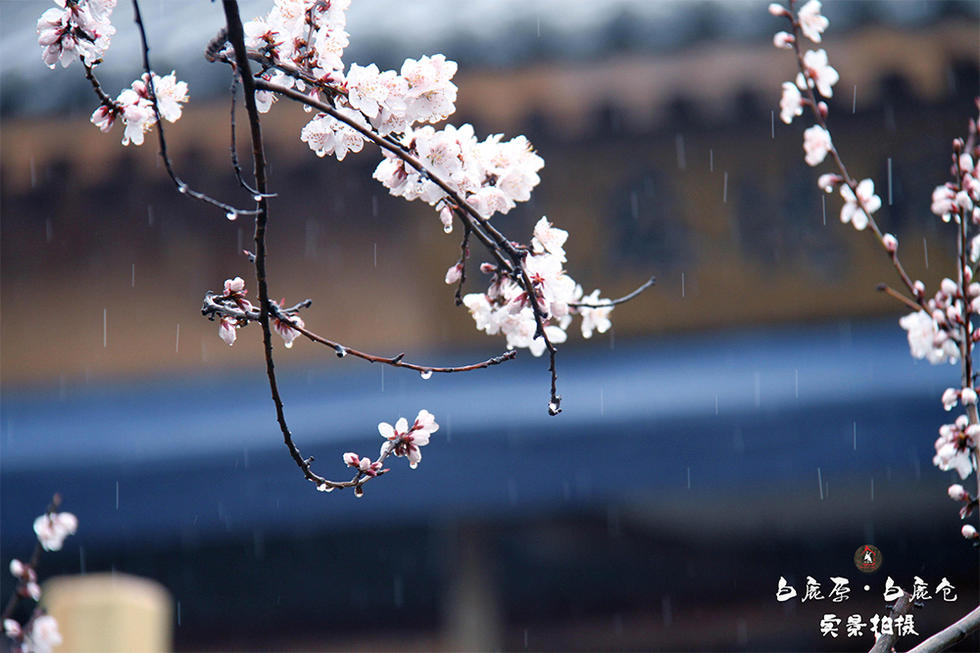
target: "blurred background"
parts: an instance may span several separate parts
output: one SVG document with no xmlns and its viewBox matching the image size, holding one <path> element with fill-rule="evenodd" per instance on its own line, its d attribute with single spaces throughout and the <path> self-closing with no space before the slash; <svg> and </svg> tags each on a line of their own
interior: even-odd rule
<svg viewBox="0 0 980 653">
<path fill-rule="evenodd" d="M 426 380 L 409 371 L 379 368 L 303 342 L 277 356 L 287 416 L 304 455 L 315 455 L 320 473 L 341 478 L 343 451 L 375 455 L 377 423 L 429 409 L 441 426 L 417 471 L 393 460 L 391 475 L 367 487 L 365 498 L 313 492 L 283 448 L 265 382 L 258 327 L 242 330 L 230 349 L 198 311 L 205 291 L 238 274 L 250 280 L 251 226 L 176 194 L 156 155 L 155 133 L 142 148 L 120 147 L 121 130 L 103 135 L 87 121 L 96 103 L 78 66 L 50 71 L 41 63 L 34 25 L 48 2 L 0 2 L 0 114 L 2 125 L 0 492 L 2 562 L 31 553 L 31 522 L 58 490 L 81 525 L 60 554 L 45 555 L 41 575 L 122 573 L 154 580 L 166 589 L 169 635 L 175 650 L 867 650 L 872 638 L 820 637 L 822 615 L 882 614 L 885 577 L 909 587 L 916 575 L 934 589 L 945 576 L 958 590 L 957 602 L 931 601 L 915 615 L 917 632 L 928 635 L 977 606 L 979 555 L 960 538 L 957 511 L 944 492 L 956 476 L 931 466 L 942 390 L 958 380 L 958 368 L 915 362 L 897 322 L 902 307 L 874 290 L 895 274 L 871 237 L 839 224 L 840 198 L 821 193 L 801 153 L 803 119 L 787 127 L 778 120 L 779 84 L 794 75 L 794 58 L 770 45 L 782 23 L 766 13 L 766 2 L 487 0 L 356 0 L 349 11 L 347 61 L 397 69 L 403 59 L 440 51 L 460 63 L 456 123 L 471 122 L 479 134 L 527 135 L 547 164 L 532 200 L 493 222 L 513 239 L 526 240 L 541 214 L 570 232 L 568 270 L 586 289 L 618 297 L 656 274 L 657 286 L 613 313 L 614 331 L 585 342 L 571 331 L 558 360 L 564 413 L 548 418 L 548 362 L 521 352 L 516 361 L 487 370 Z M 370 176 L 379 158 L 370 147 L 342 162 L 317 158 L 297 136 L 310 115 L 282 101 L 263 119 L 274 192 L 269 237 L 271 293 L 291 303 L 310 296 L 307 326 L 352 347 L 440 366 L 479 361 L 502 352 L 504 341 L 480 334 L 441 281 L 460 247 L 427 206 L 390 197 Z M 832 135 L 853 175 L 873 178 L 884 203 L 878 220 L 899 239 L 909 273 L 930 285 L 951 273 L 952 231 L 929 212 L 931 189 L 947 179 L 950 144 L 977 109 L 980 5 L 975 2 L 825 2 L 831 26 L 823 44 L 841 77 L 830 106 Z M 166 135 L 178 173 L 194 187 L 243 205 L 228 158 L 229 71 L 205 62 L 200 52 L 222 23 L 221 7 L 205 1 L 147 0 L 143 4 L 155 68 L 189 81 L 191 102 Z M 118 31 L 100 75 L 112 96 L 138 75 L 138 45 L 127 2 L 112 15 Z M 803 593 L 806 578 L 849 577 L 852 598 L 843 604 L 775 600 L 781 575 Z M 885 565 L 867 577 L 851 561 L 865 543 L 880 547 Z M 242 2 L 244 19 L 266 14 L 269 2 Z M 251 166 L 243 120 L 238 134 L 244 167 Z M 483 288 L 475 246 L 471 289 Z"/>
</svg>

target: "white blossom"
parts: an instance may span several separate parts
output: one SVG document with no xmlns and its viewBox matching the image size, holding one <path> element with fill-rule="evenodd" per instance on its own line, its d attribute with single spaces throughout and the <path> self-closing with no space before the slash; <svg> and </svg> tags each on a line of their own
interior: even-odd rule
<svg viewBox="0 0 980 653">
<path fill-rule="evenodd" d="M 934 318 L 924 311 L 920 311 L 908 314 L 900 319 L 900 326 L 908 332 L 908 340 L 912 357 L 919 359 L 926 359 L 933 364 L 938 364 L 947 361 L 954 364 L 959 358 L 959 348 L 953 340 L 943 331 L 939 329 Z"/>
<path fill-rule="evenodd" d="M 830 133 L 824 128 L 818 125 L 815 125 L 804 131 L 804 140 L 805 160 L 808 165 L 813 166 L 819 165 L 830 151 L 832 146 Z"/>
<path fill-rule="evenodd" d="M 839 81 L 839 75 L 835 69 L 829 65 L 826 50 L 821 49 L 816 51 L 807 51 L 804 55 L 804 65 L 807 75 L 805 80 L 801 73 L 797 79 L 797 85 L 801 88 L 806 88 L 811 79 L 821 95 L 828 98 L 832 97 L 833 93 L 832 87 Z"/>
<path fill-rule="evenodd" d="M 874 192 L 874 185 L 872 179 L 864 179 L 857 186 L 857 195 L 853 192 L 849 186 L 845 184 L 840 186 L 840 193 L 845 202 L 840 215 L 842 223 L 851 223 L 859 231 L 865 229 L 869 222 L 869 215 L 877 211 L 881 205 L 881 199 Z"/>
<path fill-rule="evenodd" d="M 40 515 L 34 522 L 34 530 L 44 550 L 51 551 L 60 550 L 66 537 L 73 534 L 77 531 L 78 523 L 77 517 L 71 513 L 64 512 Z"/>
<path fill-rule="evenodd" d="M 814 42 L 819 43 L 821 40 L 821 34 L 829 25 L 829 20 L 821 15 L 821 2 L 818 0 L 811 0 L 801 7 L 798 13 L 798 17 L 801 30 L 805 36 Z"/>
<path fill-rule="evenodd" d="M 782 84 L 783 93 L 780 102 L 780 117 L 783 122 L 787 124 L 791 123 L 794 116 L 800 116 L 803 112 L 803 107 L 802 96 L 799 89 L 794 83 L 788 82 Z"/>
<path fill-rule="evenodd" d="M 431 434 L 439 430 L 439 425 L 435 422 L 433 414 L 423 409 L 418 414 L 411 428 L 409 428 L 407 420 L 403 417 L 398 419 L 394 426 L 386 422 L 379 423 L 378 428 L 380 435 L 388 441 L 382 447 L 382 452 L 389 446 L 393 455 L 407 457 L 411 468 L 415 469 L 421 459 L 420 447 L 428 445 Z"/>
<path fill-rule="evenodd" d="M 32 653 L 51 653 L 54 648 L 62 643 L 62 638 L 58 629 L 58 624 L 54 617 L 50 615 L 42 615 L 34 618 L 31 627 L 30 633 L 25 637 L 24 648 Z"/>
</svg>

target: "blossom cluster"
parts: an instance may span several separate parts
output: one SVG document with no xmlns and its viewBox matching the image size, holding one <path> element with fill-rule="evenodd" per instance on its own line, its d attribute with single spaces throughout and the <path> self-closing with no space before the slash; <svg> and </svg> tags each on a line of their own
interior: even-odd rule
<svg viewBox="0 0 980 653">
<path fill-rule="evenodd" d="M 613 308 L 612 303 L 599 298 L 597 290 L 584 298 L 582 287 L 562 268 L 566 258 L 563 246 L 568 236 L 567 231 L 555 228 L 543 216 L 535 226 L 531 249 L 524 258 L 522 265 L 533 288 L 534 298 L 530 297 L 523 287 L 494 265 L 485 262 L 481 269 L 492 275 L 488 290 L 484 293 L 472 293 L 463 297 L 463 303 L 470 310 L 478 329 L 492 335 L 500 333 L 506 337 L 508 348 L 528 348 L 534 356 L 540 356 L 545 351 L 546 343 L 538 329 L 532 301 L 537 303 L 545 334 L 551 343 L 563 343 L 567 338 L 566 330 L 575 314 L 581 315 L 583 337 L 590 338 L 595 330 L 604 334 L 611 326 L 609 315 Z M 447 275 L 447 282 L 452 283 L 455 278 L 451 267 Z"/>
<path fill-rule="evenodd" d="M 38 43 L 43 49 L 42 59 L 52 69 L 58 61 L 66 68 L 77 55 L 89 69 L 100 64 L 115 31 L 109 20 L 117 0 L 54 0 L 58 7 L 47 9 L 37 23 Z M 172 123 L 181 118 L 182 106 L 188 99 L 187 83 L 177 80 L 175 72 L 162 76 L 145 74 L 131 84 L 130 88 L 124 89 L 114 100 L 105 95 L 95 78 L 91 77 L 102 101 L 91 115 L 91 122 L 104 133 L 109 131 L 119 118 L 125 126 L 122 145 L 142 145 L 145 133 L 158 121 L 152 100 L 155 95 L 160 116 Z"/>
<path fill-rule="evenodd" d="M 215 297 L 224 307 L 234 309 L 232 314 L 222 314 L 219 319 L 219 337 L 229 346 L 233 345 L 237 338 L 237 329 L 247 324 L 250 319 L 256 319 L 255 315 L 257 311 L 246 297 L 248 292 L 245 286 L 245 282 L 240 276 L 225 280 L 222 294 Z M 304 328 L 305 324 L 300 316 L 284 310 L 284 298 L 277 305 L 280 310 L 272 317 L 271 324 L 273 330 L 282 337 L 286 348 L 292 348 L 294 341 L 302 334 L 292 326 Z M 288 323 L 284 317 L 288 317 L 292 324 Z"/>
<path fill-rule="evenodd" d="M 116 0 L 54 0 L 57 7 L 49 8 L 42 14 L 37 23 L 38 43 L 43 48 L 42 59 L 49 68 L 54 68 L 59 61 L 63 67 L 67 67 L 77 57 L 81 57 L 86 66 L 92 66 L 100 61 L 110 43 L 110 39 L 116 32 L 110 21 L 110 16 L 116 4 Z"/>
<path fill-rule="evenodd" d="M 129 89 L 124 89 L 111 104 L 103 103 L 93 113 L 90 121 L 104 133 L 111 129 L 118 117 L 126 125 L 122 141 L 123 146 L 131 144 L 142 145 L 144 141 L 144 134 L 157 122 L 149 87 L 149 77 L 145 74 L 139 79 L 134 81 Z M 152 73 L 152 91 L 157 100 L 157 106 L 161 117 L 172 123 L 177 121 L 182 115 L 182 104 L 188 101 L 188 90 L 186 82 L 178 81 L 174 71 L 162 77 Z"/>
<path fill-rule="evenodd" d="M 55 618 L 46 614 L 39 609 L 35 609 L 27 623 L 23 625 L 15 619 L 6 618 L 2 621 L 5 635 L 17 644 L 16 649 L 22 653 L 51 653 L 52 649 L 63 642 Z M 78 521 L 74 514 L 65 512 L 49 512 L 36 518 L 33 527 L 41 548 L 47 551 L 56 551 L 61 549 L 66 538 L 77 531 Z M 12 559 L 9 565 L 10 574 L 17 580 L 17 596 L 30 599 L 37 603 L 41 598 L 41 589 L 37 582 L 37 575 L 34 566 L 36 558 L 31 562 L 24 562 L 18 559 Z"/>
<path fill-rule="evenodd" d="M 397 420 L 394 426 L 386 422 L 380 422 L 377 429 L 386 442 L 382 444 L 380 456 L 384 457 L 388 452 L 399 457 L 407 457 L 411 468 L 415 470 L 421 459 L 420 447 L 427 445 L 432 433 L 438 431 L 439 427 L 431 413 L 422 408 L 410 428 L 406 419 L 402 417 Z"/>
</svg>

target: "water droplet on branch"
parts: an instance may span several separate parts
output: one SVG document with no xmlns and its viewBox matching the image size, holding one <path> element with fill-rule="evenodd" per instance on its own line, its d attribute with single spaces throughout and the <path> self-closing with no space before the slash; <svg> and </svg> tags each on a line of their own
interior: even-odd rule
<svg viewBox="0 0 980 653">
<path fill-rule="evenodd" d="M 428 369 L 420 371 L 420 376 L 423 380 L 427 380 L 431 378 L 433 374 L 432 370 Z"/>
</svg>

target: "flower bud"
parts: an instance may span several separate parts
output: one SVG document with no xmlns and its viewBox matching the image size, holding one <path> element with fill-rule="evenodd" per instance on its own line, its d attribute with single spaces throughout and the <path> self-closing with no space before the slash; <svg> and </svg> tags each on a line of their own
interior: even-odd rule
<svg viewBox="0 0 980 653">
<path fill-rule="evenodd" d="M 898 246 L 898 242 L 896 237 L 890 233 L 886 233 L 882 238 L 882 242 L 886 249 L 890 253 L 896 253 Z"/>
<path fill-rule="evenodd" d="M 827 173 L 821 175 L 818 180 L 818 187 L 828 193 L 832 193 L 835 187 L 843 181 L 842 176 L 835 174 Z"/>
<path fill-rule="evenodd" d="M 976 539 L 978 537 L 977 530 L 973 526 L 969 524 L 965 524 L 961 529 L 961 533 L 964 538 L 968 540 Z"/>
<path fill-rule="evenodd" d="M 777 3 L 772 3 L 768 5 L 768 10 L 770 14 L 777 17 L 790 15 L 789 11 L 781 5 Z"/>
<path fill-rule="evenodd" d="M 956 282 L 948 278 L 944 278 L 941 282 L 941 288 L 943 292 L 950 296 L 955 296 L 957 291 L 957 286 Z"/>
<path fill-rule="evenodd" d="M 445 278 L 445 284 L 450 285 L 457 283 L 462 278 L 463 266 L 461 263 L 457 263 L 457 264 L 448 268 Z"/>
<path fill-rule="evenodd" d="M 963 486 L 959 484 L 954 484 L 948 487 L 948 493 L 949 497 L 955 501 L 961 501 L 965 500 L 968 496 Z"/>
<path fill-rule="evenodd" d="M 972 171 L 974 166 L 972 156 L 968 153 L 964 153 L 960 155 L 958 162 L 961 173 L 966 173 Z"/>
<path fill-rule="evenodd" d="M 821 117 L 825 118 L 829 115 L 829 110 L 828 105 L 822 101 L 818 103 L 817 108 Z"/>
<path fill-rule="evenodd" d="M 773 38 L 773 43 L 776 48 L 783 49 L 792 49 L 792 45 L 795 41 L 795 37 L 791 34 L 784 31 L 780 31 L 775 34 Z"/>
<path fill-rule="evenodd" d="M 967 387 L 962 389 L 960 393 L 960 400 L 963 405 L 976 405 L 977 401 L 977 395 L 975 391 L 971 388 Z"/>
<path fill-rule="evenodd" d="M 956 404 L 958 400 L 958 392 L 953 388 L 947 388 L 942 395 L 942 401 L 944 408 L 947 412 L 952 410 L 952 409 Z"/>
</svg>

